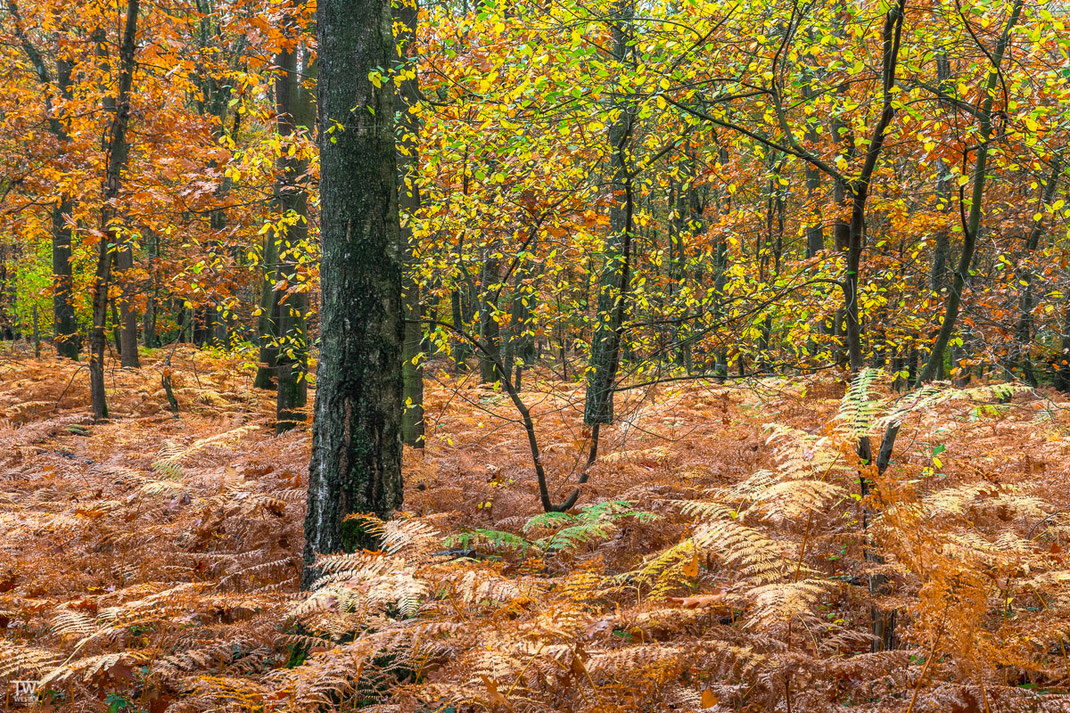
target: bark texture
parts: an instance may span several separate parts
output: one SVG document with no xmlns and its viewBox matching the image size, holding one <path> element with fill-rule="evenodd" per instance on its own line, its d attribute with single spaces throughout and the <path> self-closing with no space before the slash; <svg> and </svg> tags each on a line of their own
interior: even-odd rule
<svg viewBox="0 0 1070 713">
<path fill-rule="evenodd" d="M 89 363 L 91 403 L 94 419 L 98 421 L 108 418 L 104 378 L 104 356 L 106 345 L 106 324 L 109 286 L 111 279 L 113 253 L 123 240 L 121 227 L 115 206 L 120 191 L 121 179 L 127 156 L 127 131 L 130 115 L 130 98 L 135 62 L 138 0 L 128 0 L 119 58 L 119 79 L 117 92 L 114 102 L 106 102 L 105 108 L 113 113 L 105 145 L 107 159 L 101 211 L 101 234 L 93 294 L 93 316 Z M 102 32 L 94 38 L 103 43 Z"/>
<path fill-rule="evenodd" d="M 411 216 L 419 209 L 421 201 L 418 171 L 418 144 L 419 120 L 413 111 L 419 100 L 419 90 L 416 72 L 414 41 L 416 37 L 418 8 L 416 0 L 399 0 L 395 9 L 398 47 L 401 55 L 403 77 L 397 88 L 399 191 L 400 209 L 407 216 Z M 423 379 L 423 366 L 420 355 L 423 347 L 424 333 L 422 321 L 421 294 L 419 282 L 412 276 L 413 254 L 411 217 L 401 225 L 400 244 L 406 264 L 403 292 L 404 336 L 402 353 L 405 408 L 402 427 L 404 443 L 422 449 L 424 442 Z"/>
<path fill-rule="evenodd" d="M 292 428 L 302 421 L 307 399 L 307 383 L 306 379 L 308 342 L 305 319 L 308 309 L 308 296 L 304 291 L 277 297 L 279 335 L 284 341 L 276 356 L 277 375 L 276 430 L 279 434 Z M 277 161 L 277 199 L 279 211 L 285 218 L 286 232 L 278 236 L 279 244 L 278 277 L 287 281 L 296 281 L 298 266 L 292 251 L 308 240 L 308 200 L 303 180 L 308 170 L 308 162 L 303 158 L 282 153 Z M 281 70 L 276 80 L 277 130 L 281 137 L 292 137 L 296 132 L 307 129 L 314 121 L 314 102 L 300 80 L 300 69 L 310 72 L 314 69 L 309 51 L 304 52 L 299 70 L 296 48 L 277 54 L 276 62 Z"/>
<path fill-rule="evenodd" d="M 606 242 L 603 268 L 600 275 L 595 329 L 591 345 L 591 361 L 585 399 L 584 422 L 589 425 L 613 423 L 614 417 L 613 392 L 620 360 L 621 336 L 626 309 L 630 277 L 631 243 L 634 213 L 633 177 L 629 168 L 635 117 L 635 105 L 629 96 L 617 98 L 617 117 L 609 129 L 612 160 L 611 197 L 609 235 Z M 634 20 L 635 8 L 633 0 L 617 0 L 612 21 L 613 52 L 615 59 L 623 65 L 634 61 Z"/>
<path fill-rule="evenodd" d="M 396 54 L 391 25 L 391 3 L 384 0 L 320 0 L 317 9 L 319 72 L 318 93 L 321 157 L 321 349 L 318 370 L 306 523 L 304 586 L 316 579 L 315 555 L 376 546 L 375 538 L 350 513 L 371 513 L 386 519 L 402 504 L 400 419 L 402 412 L 401 344 L 404 335 L 401 314 L 401 266 L 394 126 L 394 102 L 392 88 L 373 73 L 391 65 Z"/>
</svg>

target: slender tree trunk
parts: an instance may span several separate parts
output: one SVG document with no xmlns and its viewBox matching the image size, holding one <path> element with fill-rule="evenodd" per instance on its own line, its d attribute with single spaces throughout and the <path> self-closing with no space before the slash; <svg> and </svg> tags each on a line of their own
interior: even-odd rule
<svg viewBox="0 0 1070 713">
<path fill-rule="evenodd" d="M 72 266 L 73 232 L 70 222 L 74 206 L 73 199 L 63 194 L 53 210 L 52 219 L 54 292 L 53 297 L 55 342 L 58 355 L 77 360 L 81 345 L 72 296 L 73 274 Z M 71 61 L 61 59 L 56 62 L 57 87 L 64 99 L 71 99 L 70 85 L 73 68 Z M 62 130 L 58 138 L 65 150 L 67 140 L 66 131 Z"/>
<path fill-rule="evenodd" d="M 138 352 L 138 316 L 133 307 L 132 300 L 133 287 L 130 283 L 129 273 L 133 268 L 133 252 L 131 243 L 128 238 L 117 252 L 115 257 L 116 263 L 116 281 L 122 286 L 122 294 L 119 303 L 119 322 L 117 326 L 119 330 L 120 344 L 121 367 L 140 368 Z"/>
<path fill-rule="evenodd" d="M 805 180 L 807 200 L 807 221 L 806 234 L 807 238 L 806 257 L 811 259 L 825 249 L 823 215 L 820 206 L 822 182 L 821 173 L 818 168 L 807 162 L 805 166 Z M 803 98 L 809 102 L 817 97 L 813 87 L 813 76 L 816 70 L 811 65 L 806 65 L 803 70 L 802 87 Z M 807 122 L 806 141 L 813 151 L 820 139 L 817 117 Z"/>
<path fill-rule="evenodd" d="M 73 201 L 64 196 L 52 210 L 52 248 L 53 276 L 54 342 L 58 356 L 78 360 L 80 348 L 80 340 L 72 296 L 72 246 L 73 230 L 69 223 L 71 213 L 73 209 Z"/>
<path fill-rule="evenodd" d="M 1012 31 L 1022 10 L 1023 0 L 1016 0 L 994 52 L 991 56 L 993 67 L 984 88 L 984 94 L 978 107 L 978 129 L 969 214 L 963 227 L 963 247 L 945 302 L 944 319 L 928 358 L 913 386 L 917 388 L 932 381 L 953 333 L 961 303 L 963 290 L 969 275 L 980 227 L 990 138 L 992 133 L 992 109 L 1003 57 Z M 889 466 L 900 426 L 893 422 L 885 429 L 876 461 L 877 472 L 883 474 Z M 894 639 L 894 612 L 890 612 L 891 620 L 874 623 L 874 635 L 886 643 Z"/>
<path fill-rule="evenodd" d="M 524 251 L 529 254 L 517 256 L 514 285 L 510 308 L 509 330 L 503 366 L 508 372 L 506 376 L 513 379 L 515 388 L 519 393 L 523 369 L 533 364 L 535 353 L 534 341 L 531 332 L 530 316 L 537 297 L 531 285 L 535 264 L 533 258 L 536 252 L 539 226 L 535 225 L 530 228 L 528 244 Z"/>
<path fill-rule="evenodd" d="M 398 0 L 395 10 L 398 46 L 402 61 L 402 78 L 397 89 L 399 190 L 400 210 L 404 216 L 400 236 L 402 253 L 405 257 L 406 267 L 403 284 L 403 309 L 405 333 L 402 352 L 405 408 L 402 425 L 403 441 L 408 445 L 422 449 L 424 443 L 423 380 L 423 359 L 421 355 L 424 340 L 420 286 L 415 274 L 412 222 L 421 205 L 418 152 L 419 121 L 415 111 L 420 100 L 414 44 L 416 37 L 418 10 L 417 0 Z"/>
<path fill-rule="evenodd" d="M 80 343 L 72 298 L 72 242 L 73 232 L 69 222 L 74 205 L 70 196 L 61 193 L 52 211 L 53 308 L 54 312 L 54 344 L 58 355 L 77 360 L 80 349 Z M 25 30 L 18 5 L 12 0 L 8 0 L 7 7 L 13 21 L 15 34 L 31 63 L 44 90 L 45 112 L 49 130 L 57 140 L 60 155 L 66 154 L 69 140 L 66 124 L 54 109 L 52 99 L 51 76 L 47 66 Z M 73 66 L 70 60 L 61 58 L 56 61 L 56 89 L 64 100 L 71 99 L 71 81 Z"/>
<path fill-rule="evenodd" d="M 257 326 L 257 338 L 259 345 L 258 368 L 252 384 L 254 388 L 269 390 L 275 389 L 278 395 L 278 382 L 280 343 L 282 336 L 280 325 L 282 318 L 280 302 L 282 291 L 276 288 L 280 275 L 280 235 L 270 228 L 264 234 L 264 241 L 262 251 L 262 275 Z M 296 66 L 295 54 L 291 52 L 279 54 L 283 58 L 288 56 L 292 65 Z M 292 380 L 293 376 L 288 371 L 287 378 Z M 290 72 L 284 72 L 283 76 L 288 76 Z M 292 120 L 285 125 L 292 126 Z"/>
<path fill-rule="evenodd" d="M 147 348 L 153 348 L 157 346 L 157 314 L 159 299 L 159 287 L 156 274 L 157 268 L 156 261 L 158 257 L 158 239 L 151 230 L 145 229 L 146 261 L 150 283 L 142 330 L 143 345 Z"/>
<path fill-rule="evenodd" d="M 952 284 L 945 303 L 944 318 L 929 358 L 918 379 L 919 384 L 927 383 L 933 379 L 937 366 L 953 334 L 962 299 L 962 292 L 968 279 L 980 225 L 990 139 L 992 132 L 992 107 L 1000 75 L 999 71 L 1011 31 L 1016 24 L 1022 9 L 1022 0 L 1015 0 L 1011 13 L 991 60 L 995 66 L 985 86 L 985 95 L 979 108 L 978 137 L 970 200 L 970 211 L 964 227 L 963 247 L 957 267 L 952 277 Z"/>
<path fill-rule="evenodd" d="M 106 345 L 106 324 L 108 296 L 112 267 L 112 247 L 123 243 L 122 231 L 114 204 L 120 193 L 121 179 L 127 156 L 127 142 L 126 135 L 130 114 L 130 97 L 135 67 L 136 35 L 138 8 L 138 0 L 128 0 L 119 58 L 119 81 L 105 146 L 107 160 L 101 211 L 101 233 L 93 293 L 93 316 L 89 365 L 91 402 L 94 419 L 98 421 L 108 418 L 104 377 L 104 360 Z M 99 43 L 105 39 L 100 35 Z"/>
<path fill-rule="evenodd" d="M 390 1 L 319 0 L 317 9 L 321 175 L 320 186 L 322 261 L 321 351 L 318 370 L 306 522 L 303 585 L 309 587 L 317 576 L 315 555 L 378 546 L 377 538 L 366 530 L 359 519 L 346 519 L 352 513 L 370 513 L 386 519 L 402 504 L 401 443 L 402 392 L 401 347 L 404 332 L 401 311 L 401 258 L 398 254 L 399 224 L 393 95 L 389 88 L 374 85 L 368 74 L 390 66 L 396 57 Z"/>
<path fill-rule="evenodd" d="M 1035 387 L 1037 382 L 1030 354 L 1030 345 L 1034 326 L 1033 313 L 1035 298 L 1033 287 L 1034 277 L 1033 270 L 1023 269 L 1018 272 L 1019 285 L 1024 282 L 1019 301 L 1019 317 L 1015 331 L 1016 341 L 1014 351 L 1014 361 L 1017 361 L 1027 382 Z M 1061 155 L 1052 158 L 1051 170 L 1045 182 L 1039 207 L 1024 245 L 1028 259 L 1033 258 L 1039 247 L 1045 231 L 1044 207 L 1050 204 L 1054 198 L 1063 167 Z"/>
<path fill-rule="evenodd" d="M 278 325 L 279 319 L 279 293 L 274 287 L 278 279 L 279 239 L 272 229 L 265 232 L 262 258 L 263 270 L 257 332 L 260 346 L 258 359 L 259 365 L 253 383 L 253 388 L 266 389 L 274 389 L 276 385 L 279 333 Z"/>
<path fill-rule="evenodd" d="M 615 117 L 609 132 L 612 161 L 609 234 L 606 241 L 603 267 L 599 279 L 599 290 L 594 333 L 591 344 L 591 361 L 585 398 L 584 421 L 587 425 L 610 424 L 614 421 L 614 388 L 620 360 L 622 328 L 627 309 L 631 262 L 631 246 L 635 202 L 629 159 L 636 116 L 633 98 L 621 95 L 614 103 Z M 635 0 L 615 0 L 611 22 L 614 59 L 621 64 L 633 63 Z"/>
<path fill-rule="evenodd" d="M 305 320 L 308 309 L 308 293 L 300 291 L 278 297 L 278 331 L 282 343 L 276 356 L 277 376 L 276 431 L 281 433 L 299 424 L 304 418 L 304 409 L 307 403 L 307 366 L 308 338 Z M 277 203 L 286 231 L 279 236 L 278 278 L 295 284 L 298 267 L 294 254 L 308 241 L 308 203 L 306 186 L 301 183 L 308 170 L 308 160 L 283 150 L 277 160 Z M 302 66 L 299 70 L 297 48 L 278 53 L 275 60 L 279 70 L 275 84 L 277 115 L 277 131 L 283 143 L 294 139 L 297 132 L 314 126 L 314 100 L 301 82 L 301 68 L 308 74 L 315 73 L 310 52 L 304 51 Z"/>
<path fill-rule="evenodd" d="M 451 310 L 453 327 L 458 332 L 467 333 L 467 320 L 464 313 L 464 297 L 460 288 L 456 288 L 451 291 Z M 452 353 L 456 369 L 460 371 L 467 371 L 469 367 L 467 361 L 471 353 L 471 349 L 466 341 L 461 340 L 452 346 Z"/>
<path fill-rule="evenodd" d="M 480 342 L 481 346 L 479 357 L 481 383 L 496 383 L 504 377 L 500 372 L 498 366 L 501 360 L 500 347 L 500 326 L 496 316 L 497 308 L 497 297 L 500 291 L 496 288 L 500 275 L 499 261 L 494 255 L 498 249 L 496 243 L 488 247 L 488 254 L 484 260 L 479 295 L 480 304 L 479 311 Z"/>
</svg>

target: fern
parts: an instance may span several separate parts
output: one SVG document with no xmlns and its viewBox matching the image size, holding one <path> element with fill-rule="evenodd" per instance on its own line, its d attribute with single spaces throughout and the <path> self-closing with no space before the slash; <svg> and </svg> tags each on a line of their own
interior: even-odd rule
<svg viewBox="0 0 1070 713">
<path fill-rule="evenodd" d="M 842 400 L 835 418 L 836 430 L 842 437 L 852 440 L 856 440 L 868 434 L 880 409 L 880 403 L 870 398 L 870 389 L 881 375 L 881 370 L 866 368 L 859 371 L 852 380 Z"/>
<path fill-rule="evenodd" d="M 446 547 L 473 550 L 482 546 L 496 552 L 509 552 L 525 556 L 531 551 L 544 555 L 556 552 L 573 551 L 611 536 L 620 520 L 632 518 L 641 523 L 651 523 L 660 517 L 655 513 L 635 510 L 631 502 L 620 500 L 591 504 L 584 507 L 576 515 L 560 512 L 541 513 L 529 519 L 521 529 L 526 534 L 551 530 L 550 534 L 534 540 L 507 531 L 479 528 L 449 536 L 444 542 Z"/>
</svg>

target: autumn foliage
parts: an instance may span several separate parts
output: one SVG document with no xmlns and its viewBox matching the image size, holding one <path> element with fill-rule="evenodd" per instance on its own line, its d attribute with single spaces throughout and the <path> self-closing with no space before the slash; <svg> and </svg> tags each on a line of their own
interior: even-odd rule
<svg viewBox="0 0 1070 713">
<path fill-rule="evenodd" d="M 130 712 L 354 710 L 390 712 L 867 711 L 983 713 L 1070 710 L 1070 470 L 1070 271 L 1070 17 L 1062 0 L 813 0 L 451 0 L 392 4 L 396 59 L 356 76 L 329 66 L 373 114 L 381 192 L 359 239 L 377 254 L 349 251 L 352 225 L 334 224 L 332 258 L 383 276 L 366 315 L 321 300 L 321 201 L 321 151 L 368 128 L 323 115 L 315 3 L 298 0 L 4 0 L 0 10 L 0 687 L 6 709 Z M 355 404 L 404 439 L 404 507 L 388 520 L 357 512 L 333 521 L 371 549 L 302 554 L 317 364 L 326 353 L 345 398 L 339 435 L 363 457 L 384 444 L 350 430 Z M 383 4 L 379 50 L 393 52 Z"/>
</svg>

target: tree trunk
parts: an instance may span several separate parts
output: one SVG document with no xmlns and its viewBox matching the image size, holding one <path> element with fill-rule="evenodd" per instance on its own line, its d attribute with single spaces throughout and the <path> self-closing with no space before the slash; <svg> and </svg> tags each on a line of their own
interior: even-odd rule
<svg viewBox="0 0 1070 713">
<path fill-rule="evenodd" d="M 153 348 L 157 346 L 157 314 L 159 298 L 159 288 L 156 271 L 157 271 L 156 261 L 158 257 L 158 239 L 151 230 L 145 229 L 146 262 L 149 275 L 150 285 L 143 322 L 142 333 L 143 345 L 147 348 Z"/>
<path fill-rule="evenodd" d="M 58 355 L 77 360 L 80 348 L 80 342 L 72 299 L 72 268 L 71 264 L 73 232 L 68 220 L 73 210 L 73 201 L 67 194 L 61 194 L 52 210 L 52 249 L 53 273 L 54 345 Z M 69 137 L 65 124 L 53 109 L 51 89 L 51 77 L 47 66 L 25 30 L 18 6 L 13 0 L 8 0 L 7 7 L 14 23 L 15 34 L 35 70 L 38 80 L 44 87 L 45 112 L 49 130 L 57 140 L 60 155 L 66 154 Z M 61 58 L 56 61 L 56 85 L 60 96 L 67 100 L 72 97 L 70 85 L 73 68 L 71 61 Z"/>
<path fill-rule="evenodd" d="M 451 310 L 453 327 L 458 332 L 467 333 L 467 323 L 464 312 L 464 296 L 460 288 L 456 288 L 451 291 Z M 460 371 L 467 371 L 469 368 L 467 360 L 471 353 L 471 349 L 466 341 L 460 339 L 456 344 L 452 345 L 451 349 L 456 369 Z"/>
<path fill-rule="evenodd" d="M 308 309 L 308 294 L 300 291 L 276 298 L 280 344 L 276 357 L 277 400 L 276 405 L 276 432 L 281 433 L 298 425 L 304 418 L 304 409 L 307 403 L 307 365 L 308 339 L 305 320 Z M 308 238 L 308 203 L 306 186 L 301 183 L 308 170 L 308 160 L 283 150 L 277 160 L 277 201 L 285 231 L 276 237 L 279 252 L 277 279 L 295 283 L 298 266 L 294 251 L 301 251 Z M 277 54 L 276 63 L 280 71 L 276 78 L 277 131 L 284 146 L 300 130 L 308 130 L 314 123 L 314 101 L 301 82 L 297 51 L 295 47 Z M 310 52 L 304 51 L 302 69 L 310 74 L 315 71 Z"/>
<path fill-rule="evenodd" d="M 129 272 L 133 267 L 133 252 L 131 243 L 128 238 L 116 254 L 116 280 L 122 287 L 122 296 L 119 302 L 119 322 L 118 327 L 120 338 L 120 344 L 121 367 L 140 368 L 138 353 L 138 316 L 132 306 L 132 296 L 133 288 L 130 283 Z"/>
<path fill-rule="evenodd" d="M 274 287 L 278 278 L 278 265 L 279 239 L 270 228 L 265 234 L 262 258 L 263 272 L 257 331 L 260 346 L 258 359 L 259 365 L 253 383 L 253 388 L 266 389 L 274 389 L 276 385 L 276 378 L 279 332 L 278 328 L 279 316 L 278 292 Z"/>
<path fill-rule="evenodd" d="M 1030 354 L 1030 347 L 1034 326 L 1033 313 L 1035 298 L 1033 287 L 1034 273 L 1027 268 L 1018 270 L 1019 284 L 1024 283 L 1019 301 L 1019 317 L 1015 331 L 1016 341 L 1014 351 L 1014 361 L 1019 363 L 1024 379 L 1033 386 L 1038 386 Z M 1031 230 L 1025 241 L 1025 249 L 1028 259 L 1032 259 L 1038 249 L 1045 232 L 1044 209 L 1053 201 L 1062 171 L 1062 156 L 1053 157 L 1049 175 L 1044 183 L 1044 187 L 1036 215 L 1032 222 Z"/>
<path fill-rule="evenodd" d="M 106 323 L 109 285 L 111 280 L 112 256 L 113 247 L 121 244 L 122 238 L 114 203 L 120 192 L 121 178 L 127 155 L 126 135 L 130 113 L 130 96 L 135 68 L 136 32 L 139 0 L 128 0 L 119 59 L 119 78 L 117 94 L 110 110 L 113 114 L 105 144 L 107 160 L 101 210 L 101 233 L 93 293 L 93 316 L 89 365 L 91 402 L 94 419 L 98 421 L 108 418 L 104 378 L 104 357 L 106 346 Z M 105 41 L 102 31 L 94 37 L 99 43 Z"/>
<path fill-rule="evenodd" d="M 397 88 L 398 137 L 399 199 L 400 209 L 404 217 L 400 234 L 400 246 L 406 265 L 403 287 L 404 338 L 402 352 L 405 409 L 402 424 L 403 443 L 421 449 L 424 443 L 423 380 L 423 359 L 421 355 L 424 339 L 420 284 L 414 273 L 412 222 L 421 202 L 419 179 L 418 145 L 419 121 L 415 112 L 419 99 L 419 92 L 414 43 L 416 36 L 418 11 L 417 0 L 399 0 L 395 9 L 398 48 L 402 61 L 402 77 Z"/>
<path fill-rule="evenodd" d="M 992 108 L 1002 60 L 1013 28 L 1016 24 L 1022 9 L 1023 0 L 1016 0 L 992 57 L 993 68 L 983 88 L 984 94 L 977 113 L 978 129 L 969 214 L 963 225 L 963 247 L 945 303 L 944 319 L 928 358 L 917 377 L 914 389 L 932 381 L 953 333 L 962 298 L 962 294 L 972 262 L 980 226 L 990 139 L 992 132 Z M 892 423 L 885 429 L 876 461 L 877 472 L 883 475 L 890 463 L 900 424 Z M 893 640 L 895 619 L 893 612 L 890 622 L 874 621 L 874 634 L 884 641 Z"/>
<path fill-rule="evenodd" d="M 320 188 L 322 256 L 321 267 L 321 337 L 306 518 L 303 585 L 308 588 L 317 577 L 316 554 L 376 547 L 378 539 L 347 514 L 368 513 L 387 519 L 401 504 L 403 495 L 400 425 L 402 409 L 401 345 L 404 334 L 401 313 L 401 260 L 397 250 L 399 235 L 393 96 L 389 88 L 377 86 L 368 75 L 391 65 L 396 55 L 390 2 L 352 2 L 348 0 L 319 0 L 317 11 L 321 172 Z"/>
<path fill-rule="evenodd" d="M 813 258 L 825 248 L 823 218 L 820 206 L 821 184 L 822 184 L 821 173 L 818 168 L 807 162 L 805 166 L 805 180 L 807 200 L 806 234 L 807 238 L 806 257 Z M 813 87 L 813 76 L 816 69 L 808 64 L 803 68 L 802 87 L 801 87 L 804 100 L 811 101 L 817 97 Z M 812 151 L 819 141 L 818 122 L 815 118 L 807 122 L 805 138 Z"/>
<path fill-rule="evenodd" d="M 996 71 L 990 72 L 984 88 L 985 92 L 978 114 L 978 137 L 971 193 L 969 214 L 963 227 L 963 246 L 958 265 L 952 277 L 952 284 L 945 303 L 944 318 L 929 358 L 918 379 L 918 384 L 924 384 L 932 380 L 953 333 L 961 303 L 963 290 L 967 280 L 977 240 L 980 223 L 989 149 L 989 140 L 992 134 L 993 102 L 1000 75 L 999 70 L 1009 39 L 1010 32 L 1016 24 L 1022 9 L 1022 0 L 1016 0 L 1003 34 L 997 44 L 992 60 Z"/>
<path fill-rule="evenodd" d="M 78 360 L 80 348 L 80 341 L 72 296 L 72 243 L 73 231 L 68 221 L 73 208 L 73 201 L 64 195 L 52 210 L 52 252 L 53 274 L 54 343 L 58 356 Z"/>
<path fill-rule="evenodd" d="M 612 173 L 610 192 L 609 234 L 606 241 L 603 267 L 600 274 L 595 327 L 591 343 L 590 367 L 585 398 L 584 421 L 587 425 L 610 424 L 614 421 L 614 402 L 613 393 L 620 359 L 622 327 L 627 308 L 634 210 L 633 183 L 629 165 L 636 112 L 631 97 L 623 96 L 616 99 L 613 109 L 616 115 L 608 133 L 612 156 Z M 615 0 L 612 19 L 613 56 L 619 64 L 627 64 L 633 60 L 633 21 L 635 9 L 634 0 Z"/>
<path fill-rule="evenodd" d="M 1064 296 L 1064 306 L 1063 325 L 1060 337 L 1060 352 L 1056 361 L 1053 383 L 1054 388 L 1063 392 L 1070 392 L 1070 296 Z"/>
<path fill-rule="evenodd" d="M 481 383 L 497 383 L 502 377 L 497 366 L 501 359 L 500 350 L 500 326 L 496 316 L 498 290 L 492 289 L 497 283 L 500 276 L 498 260 L 493 255 L 497 250 L 497 244 L 488 247 L 488 254 L 484 261 L 479 294 L 479 321 L 481 350 L 479 356 Z"/>
<path fill-rule="evenodd" d="M 269 228 L 264 234 L 262 258 L 262 274 L 257 331 L 259 347 L 258 361 L 259 365 L 253 381 L 253 387 L 266 390 L 277 389 L 278 381 L 280 342 L 282 333 L 280 323 L 282 318 L 280 302 L 281 292 L 276 288 L 280 275 L 280 234 Z M 279 54 L 276 61 L 289 61 L 295 68 L 296 62 L 293 51 Z M 283 72 L 280 77 L 289 76 L 290 72 Z M 284 122 L 280 119 L 280 133 Z M 282 161 L 281 157 L 279 161 L 281 167 Z"/>
</svg>

